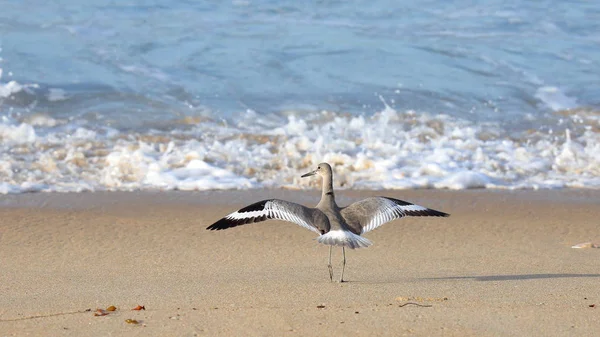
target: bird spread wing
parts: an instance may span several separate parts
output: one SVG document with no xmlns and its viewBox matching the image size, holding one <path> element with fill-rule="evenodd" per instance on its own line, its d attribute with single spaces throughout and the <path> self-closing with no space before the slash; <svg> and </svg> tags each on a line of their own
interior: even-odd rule
<svg viewBox="0 0 600 337">
<path fill-rule="evenodd" d="M 221 230 L 246 224 L 274 219 L 292 222 L 317 233 L 321 234 L 324 229 L 329 230 L 329 223 L 327 219 L 323 213 L 317 209 L 309 208 L 299 204 L 278 199 L 271 199 L 261 201 L 245 207 L 228 215 L 206 228 L 209 230 Z"/>
<path fill-rule="evenodd" d="M 349 225 L 359 230 L 363 234 L 393 220 L 408 216 L 430 216 L 447 217 L 449 214 L 441 212 L 421 206 L 412 204 L 408 202 L 396 199 L 385 197 L 372 197 L 356 202 L 341 210 L 341 214 Z"/>
</svg>

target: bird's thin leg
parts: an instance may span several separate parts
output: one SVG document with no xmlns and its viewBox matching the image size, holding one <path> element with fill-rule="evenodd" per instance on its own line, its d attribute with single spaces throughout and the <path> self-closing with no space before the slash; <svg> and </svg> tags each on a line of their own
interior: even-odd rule
<svg viewBox="0 0 600 337">
<path fill-rule="evenodd" d="M 342 270 L 340 279 L 340 283 L 344 282 L 343 278 L 346 262 L 345 252 L 345 248 L 346 247 L 342 246 L 343 257 Z"/>
<path fill-rule="evenodd" d="M 330 246 L 329 254 L 328 267 L 330 276 L 330 280 L 333 281 L 333 270 L 331 262 L 332 250 L 332 246 Z"/>
</svg>

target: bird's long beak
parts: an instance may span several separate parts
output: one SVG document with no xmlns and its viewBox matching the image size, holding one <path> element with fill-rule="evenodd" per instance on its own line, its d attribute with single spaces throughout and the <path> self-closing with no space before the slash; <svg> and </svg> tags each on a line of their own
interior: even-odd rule
<svg viewBox="0 0 600 337">
<path fill-rule="evenodd" d="M 312 176 L 316 174 L 318 172 L 315 170 L 310 172 L 309 172 L 301 176 L 302 178 Z"/>
</svg>

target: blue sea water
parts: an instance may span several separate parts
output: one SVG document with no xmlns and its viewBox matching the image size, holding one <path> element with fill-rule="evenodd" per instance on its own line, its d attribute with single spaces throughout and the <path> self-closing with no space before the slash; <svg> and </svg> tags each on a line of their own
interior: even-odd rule
<svg viewBox="0 0 600 337">
<path fill-rule="evenodd" d="M 336 162 L 340 186 L 368 188 L 517 188 L 600 187 L 600 3 L 592 1 L 383 1 L 99 1 L 3 1 L 0 7 L 0 192 L 101 190 L 106 189 L 200 189 L 266 187 L 308 184 L 296 179 L 297 174 L 322 160 Z"/>
</svg>

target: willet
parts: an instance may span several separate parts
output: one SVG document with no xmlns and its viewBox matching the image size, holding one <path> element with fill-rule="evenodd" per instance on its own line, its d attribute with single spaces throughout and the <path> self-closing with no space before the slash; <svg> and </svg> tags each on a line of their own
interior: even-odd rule
<svg viewBox="0 0 600 337">
<path fill-rule="evenodd" d="M 250 205 L 228 215 L 206 228 L 210 230 L 221 230 L 241 225 L 273 219 L 281 220 L 295 223 L 319 234 L 316 241 L 330 246 L 329 253 L 328 267 L 331 281 L 333 281 L 333 269 L 331 263 L 332 246 L 341 246 L 343 255 L 342 271 L 339 282 L 343 282 L 346 261 L 345 252 L 345 247 L 353 249 L 369 246 L 373 244 L 361 235 L 366 233 L 390 221 L 407 216 L 428 216 L 447 217 L 449 214 L 413 204 L 405 201 L 387 197 L 370 197 L 341 208 L 336 204 L 334 196 L 332 170 L 330 165 L 322 162 L 315 170 L 300 176 L 305 177 L 316 175 L 322 176 L 322 193 L 321 200 L 314 209 L 295 203 L 278 199 L 268 199 Z"/>
</svg>

